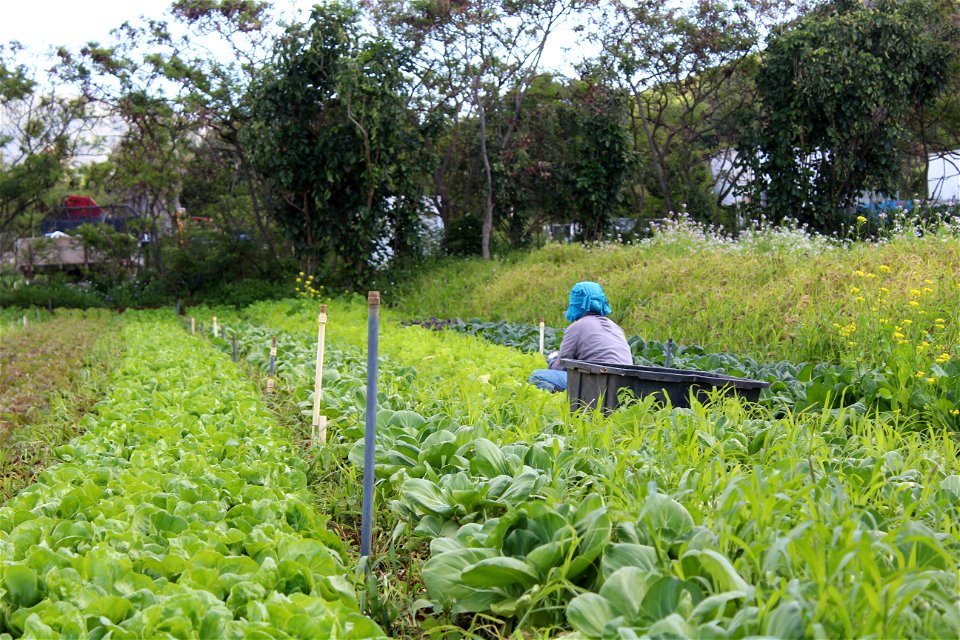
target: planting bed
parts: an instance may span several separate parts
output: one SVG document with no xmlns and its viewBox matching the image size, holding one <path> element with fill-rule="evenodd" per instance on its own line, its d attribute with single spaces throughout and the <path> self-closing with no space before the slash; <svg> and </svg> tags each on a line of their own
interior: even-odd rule
<svg viewBox="0 0 960 640">
<path fill-rule="evenodd" d="M 115 340 L 99 340 L 106 335 L 110 339 L 116 324 L 111 315 L 106 313 L 61 311 L 60 315 L 46 322 L 5 328 L 0 345 L 0 500 L 5 499 L 30 480 L 37 471 L 49 461 L 52 448 L 77 434 L 79 418 L 100 395 L 106 372 L 112 364 L 115 349 L 119 346 Z"/>
<path fill-rule="evenodd" d="M 129 350 L 113 376 L 110 396 L 83 420 L 88 433 L 56 450 L 60 461 L 0 510 L 0 634 L 144 637 L 639 637 L 953 637 L 960 622 L 960 462 L 951 411 L 950 359 L 931 382 L 886 380 L 894 397 L 904 383 L 929 395 L 937 412 L 905 404 L 883 406 L 869 397 L 890 400 L 867 385 L 856 402 L 810 402 L 827 369 L 780 363 L 780 389 L 753 406 L 731 397 L 678 409 L 642 399 L 612 413 L 571 412 L 564 395 L 544 393 L 524 382 L 543 357 L 462 333 L 401 326 L 383 309 L 378 397 L 374 545 L 370 564 L 377 587 L 356 579 L 365 402 L 367 306 L 357 299 L 329 302 L 321 411 L 330 420 L 326 444 L 307 442 L 313 395 L 317 308 L 304 300 L 255 305 L 242 313 L 217 310 L 220 325 L 236 335 L 241 364 L 230 362 L 230 339 L 192 336 L 169 315 L 142 313 L 122 333 Z M 686 346 L 676 353 L 677 363 L 725 371 L 762 365 Z M 272 336 L 277 336 L 276 393 L 262 398 Z M 635 354 L 656 362 L 656 344 L 633 341 Z M 277 417 L 300 432 L 278 427 Z"/>
<path fill-rule="evenodd" d="M 382 631 L 359 611 L 340 540 L 325 529 L 326 518 L 314 511 L 306 484 L 306 468 L 252 386 L 224 357 L 181 332 L 177 325 L 147 316 L 122 332 L 128 350 L 115 373 L 109 397 L 84 418 L 85 435 L 56 450 L 61 463 L 42 472 L 36 482 L 0 508 L 0 637 L 192 637 L 215 638 L 286 637 L 379 637 Z"/>
<path fill-rule="evenodd" d="M 570 413 L 563 398 L 532 390 L 521 381 L 539 359 L 465 336 L 398 327 L 386 316 L 382 335 L 381 386 L 377 460 L 379 528 L 376 565 L 393 604 L 393 633 L 410 636 L 457 626 L 482 635 L 537 631 L 550 636 L 572 631 L 583 637 L 739 637 L 755 635 L 782 637 L 947 637 L 958 628 L 958 562 L 960 551 L 960 479 L 956 435 L 948 428 L 891 412 L 866 412 L 862 406 L 824 404 L 796 413 L 788 403 L 752 408 L 733 400 L 683 409 L 659 408 L 645 400 L 610 415 Z M 356 481 L 362 461 L 362 353 L 365 306 L 331 304 L 328 341 L 343 348 L 351 364 L 342 370 L 338 353 L 328 363 L 339 373 L 325 376 L 324 412 L 331 418 L 330 440 L 318 458 L 318 474 Z M 310 414 L 316 317 L 310 310 L 284 303 L 251 308 L 248 318 L 267 325 L 243 330 L 256 337 L 244 349 L 263 364 L 270 334 L 281 335 L 282 357 L 289 359 L 281 385 Z"/>
</svg>

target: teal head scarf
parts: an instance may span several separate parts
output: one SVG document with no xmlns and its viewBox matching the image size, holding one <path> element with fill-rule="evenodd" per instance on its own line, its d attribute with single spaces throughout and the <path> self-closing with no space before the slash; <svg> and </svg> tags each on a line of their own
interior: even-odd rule
<svg viewBox="0 0 960 640">
<path fill-rule="evenodd" d="M 571 289 L 569 306 L 565 314 L 566 320 L 571 323 L 579 319 L 588 313 L 596 313 L 602 316 L 607 316 L 612 311 L 600 284 L 593 282 L 579 282 Z"/>
</svg>

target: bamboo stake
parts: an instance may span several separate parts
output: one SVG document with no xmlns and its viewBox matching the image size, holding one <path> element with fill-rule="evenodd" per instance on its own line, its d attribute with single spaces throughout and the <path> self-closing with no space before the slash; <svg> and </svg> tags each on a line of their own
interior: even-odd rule
<svg viewBox="0 0 960 640">
<path fill-rule="evenodd" d="M 318 337 L 313 409 L 313 416 L 311 432 L 311 440 L 322 444 L 326 442 L 326 416 L 320 416 L 320 403 L 322 391 L 322 373 L 325 344 L 325 327 L 327 320 L 326 305 L 321 303 L 318 318 Z"/>
<path fill-rule="evenodd" d="M 541 318 L 539 324 L 539 350 L 540 354 L 544 354 L 544 342 L 545 326 L 545 322 L 543 318 Z"/>
<path fill-rule="evenodd" d="M 272 344 L 270 352 L 270 359 L 267 383 L 267 387 L 266 391 L 268 395 L 274 393 L 274 372 L 276 360 L 277 348 L 277 339 L 275 335 L 272 340 Z"/>
</svg>

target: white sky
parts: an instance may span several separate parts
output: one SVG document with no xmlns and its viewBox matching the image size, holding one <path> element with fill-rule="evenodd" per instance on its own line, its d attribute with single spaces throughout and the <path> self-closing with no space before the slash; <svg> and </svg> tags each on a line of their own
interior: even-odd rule
<svg viewBox="0 0 960 640">
<path fill-rule="evenodd" d="M 0 9 L 0 44 L 18 40 L 33 53 L 44 54 L 52 47 L 64 45 L 71 49 L 75 49 L 92 40 L 103 42 L 108 41 L 110 31 L 126 21 L 136 23 L 141 15 L 151 18 L 169 18 L 167 11 L 173 0 L 4 0 Z M 292 18 L 299 11 L 305 17 L 316 0 L 279 0 L 273 3 L 278 13 Z"/>
<path fill-rule="evenodd" d="M 0 46 L 17 40 L 25 46 L 29 57 L 44 57 L 53 49 L 62 45 L 74 51 L 90 41 L 108 42 L 110 31 L 125 22 L 138 23 L 141 16 L 157 19 L 171 19 L 167 11 L 173 0 L 0 0 Z M 564 47 L 570 48 L 577 38 L 568 27 L 555 31 L 545 53 L 542 66 L 549 68 L 569 69 L 569 62 L 577 62 L 582 53 L 574 46 L 572 51 L 564 51 Z M 322 0 L 274 0 L 274 14 L 290 21 L 295 18 L 304 20 L 309 16 L 310 8 Z"/>
</svg>

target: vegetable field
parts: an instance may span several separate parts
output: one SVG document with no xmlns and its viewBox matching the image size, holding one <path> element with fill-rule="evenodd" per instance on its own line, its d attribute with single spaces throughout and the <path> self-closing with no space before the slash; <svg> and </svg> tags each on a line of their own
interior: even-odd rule
<svg viewBox="0 0 960 640">
<path fill-rule="evenodd" d="M 358 297 L 329 300 L 320 410 L 329 423 L 326 443 L 310 441 L 319 307 L 309 296 L 245 308 L 190 310 L 206 326 L 203 337 L 173 312 L 126 312 L 119 335 L 124 349 L 103 399 L 82 420 L 83 435 L 54 449 L 55 462 L 0 509 L 0 637 L 601 638 L 954 638 L 960 628 L 960 382 L 957 302 L 940 292 L 952 281 L 932 280 L 895 304 L 884 291 L 894 274 L 885 262 L 846 274 L 841 295 L 853 297 L 829 340 L 844 338 L 842 358 L 765 360 L 681 341 L 674 353 L 675 366 L 763 379 L 772 383 L 756 405 L 723 396 L 685 410 L 636 399 L 612 414 L 570 411 L 565 395 L 542 392 L 524 381 L 544 361 L 531 345 L 532 325 L 462 320 L 412 323 L 400 310 L 383 309 L 380 327 L 373 550 L 364 562 L 359 558 L 366 394 L 367 305 Z M 635 335 L 629 339 L 637 361 L 663 365 L 663 342 Z M 276 338 L 275 391 L 266 394 L 272 339 Z"/>
</svg>

